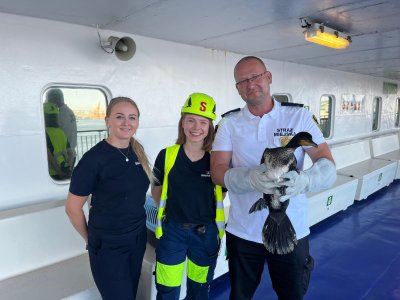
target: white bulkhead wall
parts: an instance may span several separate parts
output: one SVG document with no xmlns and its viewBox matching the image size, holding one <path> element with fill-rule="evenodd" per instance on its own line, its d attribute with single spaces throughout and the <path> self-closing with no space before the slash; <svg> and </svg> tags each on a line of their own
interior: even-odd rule
<svg viewBox="0 0 400 300">
<path fill-rule="evenodd" d="M 218 115 L 226 111 L 244 105 L 234 86 L 233 71 L 234 65 L 244 55 L 195 47 L 138 36 L 131 36 L 137 44 L 136 55 L 129 61 L 121 62 L 112 54 L 107 54 L 100 48 L 96 28 L 92 28 L 45 20 L 1 14 L 0 25 L 2 44 L 0 55 L 1 104 L 0 109 L 0 139 L 2 150 L 1 161 L 4 171 L 0 176 L 0 184 L 8 188 L 0 201 L 0 208 L 10 208 L 26 204 L 64 198 L 67 185 L 54 184 L 48 175 L 45 148 L 45 140 L 41 96 L 44 88 L 52 83 L 69 83 L 99 85 L 108 88 L 113 96 L 130 96 L 137 102 L 141 111 L 139 136 L 153 161 L 159 150 L 174 141 L 181 106 L 189 94 L 196 91 L 208 93 L 216 99 Z M 273 75 L 271 93 L 290 93 L 294 102 L 300 102 L 309 106 L 311 111 L 318 116 L 320 98 L 322 94 L 333 94 L 337 100 L 334 139 L 341 139 L 351 136 L 369 134 L 371 126 L 372 97 L 381 96 L 383 79 L 289 63 L 265 60 Z M 338 115 L 341 94 L 366 94 L 366 113 L 355 116 Z M 382 130 L 394 128 L 394 97 L 383 97 L 384 106 L 381 125 Z M 121 37 L 127 34 L 100 30 L 103 40 L 112 35 Z"/>
</svg>

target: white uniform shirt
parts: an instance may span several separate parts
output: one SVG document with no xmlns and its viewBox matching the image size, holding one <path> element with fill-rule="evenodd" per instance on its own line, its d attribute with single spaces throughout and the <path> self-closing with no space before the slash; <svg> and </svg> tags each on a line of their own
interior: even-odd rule
<svg viewBox="0 0 400 300">
<path fill-rule="evenodd" d="M 73 112 L 68 106 L 64 104 L 64 105 L 59 108 L 59 113 L 58 120 L 60 128 L 63 130 L 67 137 L 69 144 L 72 149 L 76 149 L 75 148 L 77 144 L 77 127 L 76 118 Z"/>
<path fill-rule="evenodd" d="M 273 148 L 286 145 L 288 140 L 298 132 L 305 131 L 311 134 L 315 143 L 320 144 L 325 142 L 323 135 L 308 110 L 302 107 L 290 106 L 283 106 L 278 102 L 274 100 L 274 106 L 272 111 L 260 118 L 251 114 L 246 106 L 240 111 L 227 116 L 220 121 L 212 151 L 227 151 L 232 152 L 232 167 L 257 167 L 260 163 L 265 148 Z M 250 208 L 263 194 L 256 192 L 251 192 L 243 194 L 235 194 L 228 191 L 231 204 L 228 222 L 226 230 L 232 234 L 246 240 L 262 243 L 262 229 L 268 214 L 267 209 L 248 214 Z M 302 194 L 291 198 L 286 212 L 293 225 L 296 232 L 297 240 L 309 235 L 308 221 L 307 217 L 308 205 L 306 197 Z M 295 152 L 298 169 L 303 169 L 305 150 L 300 146 Z"/>
</svg>

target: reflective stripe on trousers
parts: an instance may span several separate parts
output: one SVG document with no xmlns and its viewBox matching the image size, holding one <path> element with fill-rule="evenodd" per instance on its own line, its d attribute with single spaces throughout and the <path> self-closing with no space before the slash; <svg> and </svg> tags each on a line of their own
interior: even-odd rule
<svg viewBox="0 0 400 300">
<path fill-rule="evenodd" d="M 187 298 L 208 299 L 208 294 L 209 286 L 213 278 L 220 245 L 220 241 L 216 224 L 212 223 L 204 225 L 204 230 L 201 226 L 193 224 L 180 224 L 168 220 L 163 223 L 163 235 L 158 242 L 156 252 L 156 275 L 157 299 L 179 299 L 180 290 L 186 259 L 187 257 Z"/>
</svg>

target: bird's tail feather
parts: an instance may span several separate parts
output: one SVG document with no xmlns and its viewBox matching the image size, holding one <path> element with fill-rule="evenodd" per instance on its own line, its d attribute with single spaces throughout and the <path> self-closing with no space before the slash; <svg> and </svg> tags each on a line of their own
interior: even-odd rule
<svg viewBox="0 0 400 300">
<path fill-rule="evenodd" d="M 285 216 L 279 224 L 272 218 L 268 216 L 263 229 L 263 240 L 266 250 L 271 253 L 283 254 L 287 254 L 293 251 L 294 247 L 297 243 L 296 233 L 291 222 L 285 213 Z"/>
</svg>

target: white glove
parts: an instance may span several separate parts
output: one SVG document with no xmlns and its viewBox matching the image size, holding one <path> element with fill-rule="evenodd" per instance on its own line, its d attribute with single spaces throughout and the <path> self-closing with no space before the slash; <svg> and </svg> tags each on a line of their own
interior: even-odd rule
<svg viewBox="0 0 400 300">
<path fill-rule="evenodd" d="M 245 167 L 240 167 L 232 168 L 227 171 L 224 176 L 224 182 L 227 189 L 233 193 L 240 194 L 257 191 L 263 193 L 268 194 L 272 194 L 276 193 L 279 186 L 275 181 L 268 179 L 265 173 L 267 167 L 263 164 L 254 169 L 249 168 Z"/>
<path fill-rule="evenodd" d="M 325 158 L 321 158 L 315 162 L 312 167 L 304 171 L 291 171 L 280 177 L 284 180 L 280 182 L 280 186 L 286 186 L 285 194 L 281 196 L 279 200 L 282 202 L 299 194 L 310 192 L 317 192 L 326 189 L 330 187 L 335 183 L 336 179 L 336 168 L 333 162 Z"/>
</svg>

